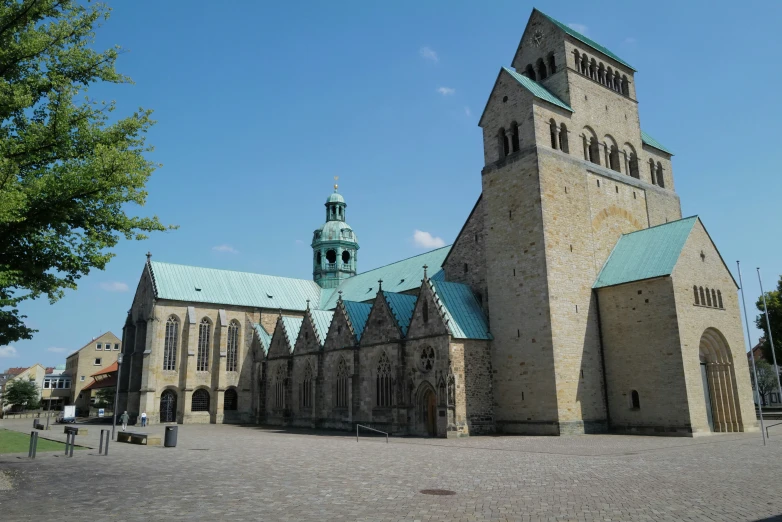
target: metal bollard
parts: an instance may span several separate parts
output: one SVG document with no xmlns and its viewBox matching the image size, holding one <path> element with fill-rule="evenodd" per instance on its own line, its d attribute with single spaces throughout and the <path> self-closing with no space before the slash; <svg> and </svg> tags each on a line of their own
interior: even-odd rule
<svg viewBox="0 0 782 522">
<path fill-rule="evenodd" d="M 34 449 L 37 432 L 33 431 L 32 431 L 30 436 L 30 440 L 28 452 L 28 458 L 34 458 Z"/>
<path fill-rule="evenodd" d="M 69 457 L 73 457 L 73 454 L 75 442 L 75 434 L 72 434 L 71 437 L 71 443 Z"/>
<path fill-rule="evenodd" d="M 109 434 L 109 430 L 106 430 L 107 433 L 106 440 L 105 452 L 104 455 L 108 456 L 109 446 L 109 442 L 111 438 Z"/>
<path fill-rule="evenodd" d="M 37 450 L 37 446 L 39 433 L 36 430 L 35 435 L 35 437 L 33 447 L 32 458 L 34 459 L 36 456 Z"/>
<path fill-rule="evenodd" d="M 66 432 L 65 454 L 66 457 L 68 454 L 68 448 L 70 441 L 71 434 Z"/>
<path fill-rule="evenodd" d="M 103 452 L 103 447 L 104 431 L 105 430 L 101 429 L 99 447 L 99 454 L 100 456 Z"/>
</svg>

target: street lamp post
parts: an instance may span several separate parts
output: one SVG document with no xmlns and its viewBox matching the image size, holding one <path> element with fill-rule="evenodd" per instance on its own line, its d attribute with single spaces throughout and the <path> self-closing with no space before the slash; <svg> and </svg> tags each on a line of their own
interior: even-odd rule
<svg viewBox="0 0 782 522">
<path fill-rule="evenodd" d="M 112 435 L 112 440 L 116 440 L 115 437 L 115 432 L 117 416 L 118 396 L 119 390 L 121 369 L 121 365 L 123 360 L 123 356 L 121 352 L 117 358 L 118 366 L 117 373 L 117 377 L 115 387 L 115 398 L 113 410 L 113 416 Z"/>
</svg>

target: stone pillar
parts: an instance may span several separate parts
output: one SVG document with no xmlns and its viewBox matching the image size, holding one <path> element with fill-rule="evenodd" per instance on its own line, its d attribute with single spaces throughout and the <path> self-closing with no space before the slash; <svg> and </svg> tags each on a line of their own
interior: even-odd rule
<svg viewBox="0 0 782 522">
<path fill-rule="evenodd" d="M 217 336 L 219 331 L 218 341 L 216 345 L 217 352 L 216 357 L 212 360 L 216 362 L 211 369 L 213 378 L 212 379 L 215 398 L 211 405 L 212 409 L 212 419 L 214 423 L 222 423 L 224 416 L 224 393 L 226 386 L 227 343 L 228 321 L 225 309 L 218 309 L 218 322 L 215 326 L 215 335 Z"/>
<path fill-rule="evenodd" d="M 728 421 L 729 432 L 738 432 L 739 430 L 737 419 L 737 405 L 735 402 L 735 395 L 733 392 L 733 383 L 731 377 L 731 365 L 727 363 L 722 365 L 723 381 L 724 379 L 726 394 L 726 401 L 728 406 L 727 410 L 729 414 Z"/>
<path fill-rule="evenodd" d="M 162 365 L 162 350 L 157 341 L 157 331 L 158 321 L 153 317 L 147 320 L 146 331 L 145 348 L 142 354 L 142 364 L 140 390 L 139 413 L 146 412 L 148 421 L 159 419 L 159 401 L 157 401 L 155 395 L 157 384 L 157 372 L 161 371 Z"/>
<path fill-rule="evenodd" d="M 725 432 L 724 410 L 722 402 L 722 395 L 716 363 L 707 363 L 707 372 L 710 388 L 712 391 L 712 403 L 713 421 L 716 432 Z"/>
<path fill-rule="evenodd" d="M 589 142 L 585 134 L 582 134 L 582 142 L 583 146 L 584 158 L 585 161 L 589 161 Z"/>
</svg>

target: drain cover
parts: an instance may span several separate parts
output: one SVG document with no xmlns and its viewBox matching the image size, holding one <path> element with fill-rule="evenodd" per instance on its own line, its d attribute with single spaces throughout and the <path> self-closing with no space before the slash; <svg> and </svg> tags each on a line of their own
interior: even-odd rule
<svg viewBox="0 0 782 522">
<path fill-rule="evenodd" d="M 435 495 L 440 496 L 453 495 L 457 494 L 454 491 L 442 489 L 425 489 L 420 491 L 420 493 L 428 495 Z"/>
</svg>

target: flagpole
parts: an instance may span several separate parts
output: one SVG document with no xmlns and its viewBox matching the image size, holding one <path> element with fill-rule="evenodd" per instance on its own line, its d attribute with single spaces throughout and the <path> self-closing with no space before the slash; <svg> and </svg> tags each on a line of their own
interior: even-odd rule
<svg viewBox="0 0 782 522">
<path fill-rule="evenodd" d="M 776 378 L 778 386 L 778 402 L 782 400 L 782 385 L 780 382 L 779 368 L 777 363 L 771 330 L 770 320 L 769 318 L 765 294 L 762 283 L 759 266 L 757 270 L 761 293 L 763 299 L 764 309 L 769 338 L 769 343 L 771 350 Z"/>
<path fill-rule="evenodd" d="M 740 265 L 740 261 L 737 261 L 740 287 L 746 327 L 747 331 L 747 338 L 750 348 L 750 359 L 752 363 L 752 366 L 755 383 L 755 387 L 758 392 L 758 406 L 760 417 L 760 427 L 764 447 L 766 445 L 765 432 L 762 407 L 762 397 L 760 397 L 757 373 L 754 355 L 752 352 L 752 345 L 745 298 Z"/>
</svg>

